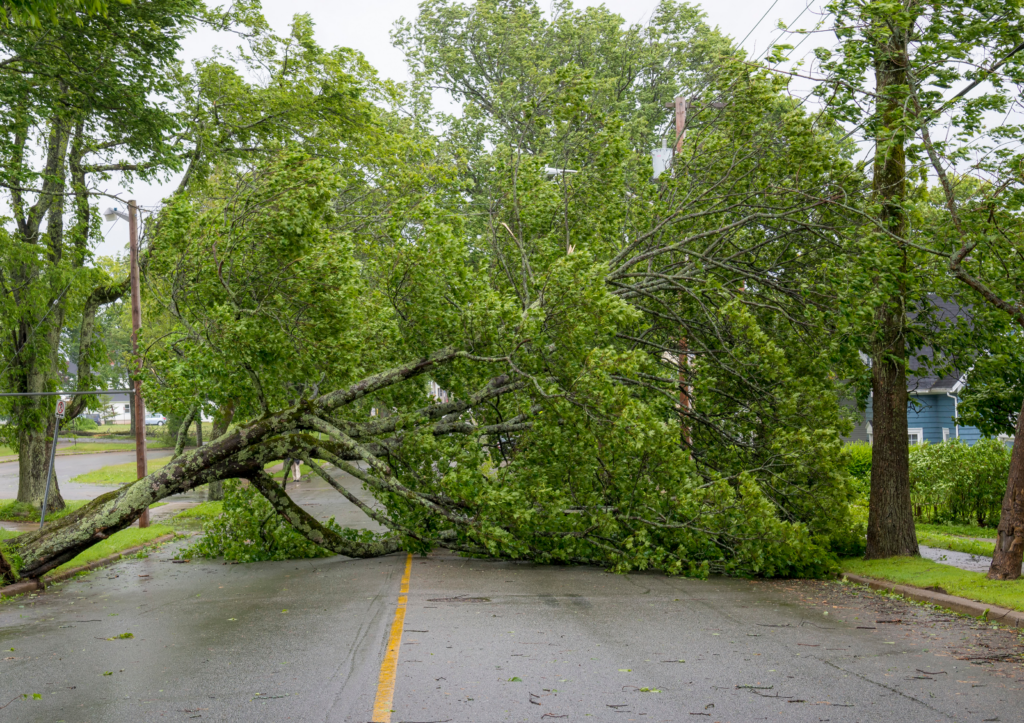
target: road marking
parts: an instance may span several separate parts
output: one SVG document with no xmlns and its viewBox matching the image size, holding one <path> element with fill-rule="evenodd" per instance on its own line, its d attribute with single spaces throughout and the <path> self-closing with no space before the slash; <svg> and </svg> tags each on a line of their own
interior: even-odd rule
<svg viewBox="0 0 1024 723">
<path fill-rule="evenodd" d="M 397 666 L 406 610 L 411 570 L 412 556 L 410 552 L 407 557 L 404 574 L 401 581 L 397 607 L 388 642 L 388 647 L 381 666 L 377 691 L 372 718 L 373 723 L 391 723 L 391 717 L 397 670 Z"/>
</svg>

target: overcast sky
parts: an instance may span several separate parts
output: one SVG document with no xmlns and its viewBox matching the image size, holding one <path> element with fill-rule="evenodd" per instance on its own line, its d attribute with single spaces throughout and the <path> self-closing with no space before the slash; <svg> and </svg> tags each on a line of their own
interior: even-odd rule
<svg viewBox="0 0 1024 723">
<path fill-rule="evenodd" d="M 279 34 L 285 33 L 294 13 L 309 13 L 315 21 L 317 40 L 324 47 L 346 46 L 361 51 L 382 76 L 404 81 L 408 75 L 401 52 L 391 46 L 389 33 L 395 21 L 401 17 L 412 18 L 417 14 L 417 0 L 344 0 L 329 2 L 313 0 L 263 0 L 264 15 Z M 820 17 L 818 9 L 823 3 L 819 0 L 709 0 L 700 3 L 710 23 L 738 42 L 749 34 L 743 45 L 753 57 L 761 54 L 767 46 L 777 41 L 780 32 L 777 28 L 780 19 L 788 26 L 795 21 L 794 28 L 811 28 Z M 604 5 L 630 23 L 646 22 L 657 5 L 657 0 L 607 0 L 603 3 L 576 0 L 577 6 Z M 125 199 L 135 197 L 141 205 L 155 206 L 167 194 L 172 186 L 136 184 L 133 189 L 119 188 L 115 185 L 108 189 Z M 95 250 L 96 255 L 113 255 L 124 251 L 127 243 L 127 223 L 120 221 L 104 226 L 105 239 Z M 230 45 L 233 40 L 228 36 L 217 37 L 211 33 L 200 33 L 186 40 L 184 51 L 186 61 L 208 55 L 212 44 Z M 826 39 L 818 37 L 810 39 L 800 47 L 797 54 L 802 54 Z M 104 209 L 111 202 L 103 200 Z"/>
</svg>

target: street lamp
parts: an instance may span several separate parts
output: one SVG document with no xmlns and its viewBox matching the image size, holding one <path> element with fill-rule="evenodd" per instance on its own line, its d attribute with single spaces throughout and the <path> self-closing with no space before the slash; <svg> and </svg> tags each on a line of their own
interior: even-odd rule
<svg viewBox="0 0 1024 723">
<path fill-rule="evenodd" d="M 141 325 L 141 302 L 138 253 L 139 249 L 137 211 L 136 200 L 129 200 L 127 214 L 114 207 L 108 208 L 103 215 L 108 222 L 115 221 L 119 218 L 129 221 L 130 279 L 132 326 L 131 342 L 133 355 L 139 362 L 138 372 L 141 372 L 141 360 L 138 350 L 138 336 Z M 137 479 L 143 479 L 147 474 L 145 430 L 145 410 L 141 386 L 141 379 L 137 376 L 134 382 L 135 436 L 136 447 Z M 142 512 L 139 521 L 140 528 L 149 526 L 149 515 L 148 508 Z"/>
<path fill-rule="evenodd" d="M 119 218 L 125 220 L 130 220 L 130 216 L 114 206 L 106 210 L 103 215 L 106 222 L 111 222 L 115 221 Z"/>
</svg>

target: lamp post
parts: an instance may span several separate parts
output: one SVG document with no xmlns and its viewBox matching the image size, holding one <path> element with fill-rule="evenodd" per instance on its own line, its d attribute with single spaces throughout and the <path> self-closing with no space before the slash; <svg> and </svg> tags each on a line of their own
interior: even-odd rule
<svg viewBox="0 0 1024 723">
<path fill-rule="evenodd" d="M 128 214 L 116 208 L 110 208 L 103 214 L 106 221 L 114 221 L 118 218 L 126 219 L 129 223 L 130 279 L 132 325 L 131 343 L 132 353 L 138 364 L 133 385 L 134 391 L 134 419 L 136 451 L 137 479 L 142 479 L 147 476 L 147 462 L 145 432 L 145 408 L 142 393 L 140 373 L 142 368 L 142 361 L 138 346 L 138 337 L 141 324 L 141 300 L 139 264 L 138 217 L 136 200 L 128 200 Z M 139 528 L 149 527 L 149 512 L 147 507 L 142 513 L 139 519 Z"/>
</svg>

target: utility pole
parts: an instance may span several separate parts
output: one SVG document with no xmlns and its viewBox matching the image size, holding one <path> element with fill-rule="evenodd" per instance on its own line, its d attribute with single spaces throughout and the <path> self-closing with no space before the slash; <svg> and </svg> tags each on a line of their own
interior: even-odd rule
<svg viewBox="0 0 1024 723">
<path fill-rule="evenodd" d="M 690 432 L 684 415 L 691 409 L 691 402 L 686 381 L 686 370 L 688 366 L 688 342 L 684 335 L 679 342 L 678 368 L 679 386 L 680 430 L 682 443 L 689 448 L 691 441 Z M 686 130 L 687 110 L 688 102 L 686 98 L 678 95 L 668 107 L 674 109 L 676 140 L 674 148 L 677 156 L 681 153 Z"/>
<path fill-rule="evenodd" d="M 131 342 L 133 358 L 137 360 L 136 377 L 134 384 L 134 409 L 137 479 L 142 479 L 147 476 L 147 461 L 145 431 L 145 409 L 141 384 L 142 358 L 139 352 L 138 338 L 141 325 L 141 298 L 139 260 L 138 215 L 136 200 L 128 200 L 130 244 L 130 280 L 132 327 Z M 149 527 L 149 511 L 147 507 L 142 513 L 139 519 L 139 528 Z"/>
</svg>

